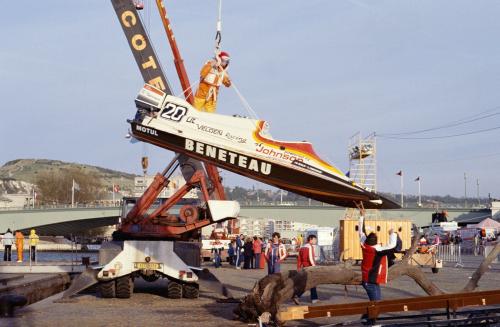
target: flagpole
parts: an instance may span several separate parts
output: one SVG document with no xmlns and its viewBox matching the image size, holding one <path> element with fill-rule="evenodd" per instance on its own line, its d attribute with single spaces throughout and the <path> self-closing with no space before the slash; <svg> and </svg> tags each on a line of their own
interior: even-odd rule
<svg viewBox="0 0 500 327">
<path fill-rule="evenodd" d="M 400 199 L 401 204 L 401 207 L 404 208 L 404 195 L 403 191 L 404 187 L 403 176 L 403 172 L 401 171 L 400 179 L 401 191 L 401 196 L 400 194 L 401 200 Z"/>
<path fill-rule="evenodd" d="M 418 206 L 420 207 L 422 206 L 421 197 L 421 180 L 419 176 L 418 178 L 418 200 L 419 198 L 418 202 Z"/>
<path fill-rule="evenodd" d="M 72 192 L 71 205 L 72 209 L 74 206 L 74 185 L 75 183 L 73 178 L 72 183 Z"/>
<path fill-rule="evenodd" d="M 115 186 L 113 183 L 112 188 L 112 194 L 113 206 L 115 206 L 115 190 L 114 186 Z"/>
</svg>

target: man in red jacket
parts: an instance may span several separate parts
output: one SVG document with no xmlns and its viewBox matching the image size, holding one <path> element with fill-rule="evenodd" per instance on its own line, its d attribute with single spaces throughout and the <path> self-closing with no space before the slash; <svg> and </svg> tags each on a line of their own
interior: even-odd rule
<svg viewBox="0 0 500 327">
<path fill-rule="evenodd" d="M 316 266 L 315 259 L 315 252 L 314 248 L 317 243 L 317 236 L 312 234 L 307 237 L 307 243 L 299 249 L 299 253 L 297 259 L 297 270 L 299 271 L 303 268 L 307 267 Z M 311 302 L 314 303 L 320 302 L 319 301 L 316 287 L 310 289 Z M 300 296 L 303 292 L 300 294 L 296 294 L 293 299 L 296 304 L 300 304 L 298 300 Z"/>
<path fill-rule="evenodd" d="M 387 284 L 387 276 L 388 262 L 387 255 L 394 253 L 397 242 L 397 237 L 396 233 L 391 233 L 389 237 L 389 244 L 385 246 L 378 245 L 378 239 L 376 233 L 372 232 L 367 235 L 365 233 L 364 217 L 365 211 L 361 205 L 360 210 L 359 226 L 358 227 L 363 257 L 361 268 L 362 274 L 362 285 L 365 289 L 371 302 L 381 300 L 380 284 Z"/>
</svg>

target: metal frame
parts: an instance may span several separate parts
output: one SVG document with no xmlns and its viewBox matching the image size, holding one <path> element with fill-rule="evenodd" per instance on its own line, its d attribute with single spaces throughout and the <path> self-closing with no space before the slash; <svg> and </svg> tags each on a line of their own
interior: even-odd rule
<svg viewBox="0 0 500 327">
<path fill-rule="evenodd" d="M 376 135 L 373 133 L 363 138 L 359 131 L 350 138 L 348 146 L 349 171 L 350 177 L 356 184 L 372 191 L 377 192 L 377 158 Z M 346 208 L 345 219 L 358 219 L 358 211 L 354 208 Z M 364 218 L 373 219 L 380 219 L 380 214 L 378 210 L 367 210 Z M 369 153 L 363 153 L 363 149 L 370 149 Z"/>
</svg>

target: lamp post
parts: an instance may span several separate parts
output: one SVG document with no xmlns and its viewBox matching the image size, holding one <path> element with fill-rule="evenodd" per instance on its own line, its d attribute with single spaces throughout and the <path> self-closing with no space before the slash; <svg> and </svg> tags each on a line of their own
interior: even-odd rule
<svg viewBox="0 0 500 327">
<path fill-rule="evenodd" d="M 400 199 L 401 207 L 404 208 L 404 194 L 403 190 L 404 190 L 403 171 L 401 170 L 395 175 L 399 175 L 400 177 Z"/>
<path fill-rule="evenodd" d="M 480 202 L 479 187 L 479 180 L 477 177 L 476 181 L 477 189 L 477 196 L 478 206 L 482 205 L 481 204 Z"/>
<path fill-rule="evenodd" d="M 417 206 L 420 207 L 422 206 L 421 197 L 421 177 L 419 176 L 414 180 L 418 182 L 418 201 Z"/>
<path fill-rule="evenodd" d="M 465 172 L 464 173 L 464 208 L 467 208 L 467 176 Z"/>
</svg>

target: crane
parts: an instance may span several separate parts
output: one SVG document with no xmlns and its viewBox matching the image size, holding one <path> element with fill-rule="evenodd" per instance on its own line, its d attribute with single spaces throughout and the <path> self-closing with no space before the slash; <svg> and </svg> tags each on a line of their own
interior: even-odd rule
<svg viewBox="0 0 500 327">
<path fill-rule="evenodd" d="M 324 202 L 353 208 L 359 202 L 365 203 L 365 208 L 398 208 L 396 203 L 356 184 L 338 169 L 318 156 L 309 142 L 303 141 L 298 142 L 280 141 L 273 138 L 269 132 L 269 124 L 263 120 L 201 112 L 192 107 L 192 98 L 189 91 L 190 85 L 182 59 L 162 0 L 156 1 L 174 58 L 175 65 L 186 99 L 174 97 L 151 42 L 138 14 L 136 4 L 130 0 L 111 0 L 129 45 L 145 83 L 135 99 L 137 110 L 135 117 L 129 120 L 132 136 L 137 139 L 175 152 L 175 156 L 162 172 L 157 174 L 151 184 L 130 211 L 123 213 L 117 230 L 112 237 L 114 241 L 107 244 L 100 250 L 100 266 L 89 280 L 94 283 L 99 281 L 102 297 L 129 298 L 133 291 L 133 279 L 140 277 L 150 282 L 160 278 L 168 278 L 168 296 L 174 298 L 186 297 L 191 298 L 198 297 L 198 283 L 201 278 L 210 280 L 219 287 L 215 279 L 200 268 L 200 229 L 211 224 L 236 219 L 240 209 L 238 202 L 226 200 L 218 169 L 222 168 L 250 178 Z M 171 197 L 156 207 L 152 208 L 162 189 L 168 185 L 170 177 L 178 167 L 181 171 L 186 183 Z M 199 189 L 202 201 L 197 204 L 184 204 L 177 215 L 171 213 L 175 205 L 179 204 L 184 195 L 193 189 Z M 73 287 L 73 291 L 84 286 Z"/>
</svg>

